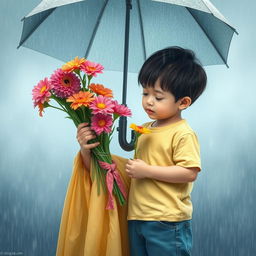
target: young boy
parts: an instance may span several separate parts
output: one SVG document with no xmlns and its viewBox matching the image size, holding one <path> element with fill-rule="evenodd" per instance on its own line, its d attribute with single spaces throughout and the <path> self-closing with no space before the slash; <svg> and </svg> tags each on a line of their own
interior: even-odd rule
<svg viewBox="0 0 256 256">
<path fill-rule="evenodd" d="M 149 117 L 155 121 L 143 125 L 152 131 L 151 133 L 140 136 L 137 145 L 135 160 L 129 160 L 125 170 L 132 179 L 129 198 L 129 207 L 128 216 L 131 256 L 174 256 L 178 255 L 182 256 L 189 255 L 192 247 L 192 236 L 191 229 L 192 207 L 190 196 L 193 182 L 201 169 L 200 162 L 199 145 L 195 134 L 186 121 L 181 116 L 181 111 L 187 108 L 199 97 L 206 87 L 206 75 L 203 69 L 196 59 L 193 52 L 177 47 L 171 47 L 157 52 L 150 57 L 143 65 L 139 74 L 139 81 L 143 88 L 142 105 Z M 95 138 L 94 132 L 84 123 L 78 126 L 77 139 L 81 147 L 81 153 L 85 167 L 89 170 L 90 162 L 90 150 L 100 143 L 87 144 L 91 139 Z"/>
<path fill-rule="evenodd" d="M 131 256 L 160 256 L 191 255 L 192 241 L 191 223 L 192 213 L 192 204 L 190 198 L 193 184 L 201 168 L 199 146 L 196 134 L 181 116 L 181 112 L 192 104 L 201 95 L 205 88 L 207 79 L 205 71 L 196 59 L 192 51 L 176 47 L 171 47 L 157 52 L 147 59 L 140 71 L 138 79 L 143 88 L 142 105 L 149 117 L 155 121 L 144 124 L 151 132 L 140 136 L 137 143 L 135 159 L 129 160 L 126 166 L 126 172 L 132 178 L 129 195 L 128 216 L 129 233 Z"/>
</svg>

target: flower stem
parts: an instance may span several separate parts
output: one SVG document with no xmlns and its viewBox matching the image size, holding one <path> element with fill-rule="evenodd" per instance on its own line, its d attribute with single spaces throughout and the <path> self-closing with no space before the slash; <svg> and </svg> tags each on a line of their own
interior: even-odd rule
<svg viewBox="0 0 256 256">
<path fill-rule="evenodd" d="M 53 106 L 49 104 L 48 103 L 48 107 L 51 107 L 62 111 L 67 113 L 67 111 L 62 108 L 60 108 Z"/>
<path fill-rule="evenodd" d="M 86 121 L 85 107 L 83 105 L 82 107 L 82 112 L 84 121 Z"/>
</svg>

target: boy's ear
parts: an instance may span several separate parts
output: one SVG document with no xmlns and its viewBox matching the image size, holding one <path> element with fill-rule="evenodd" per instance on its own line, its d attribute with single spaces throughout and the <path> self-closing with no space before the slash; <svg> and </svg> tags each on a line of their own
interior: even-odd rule
<svg viewBox="0 0 256 256">
<path fill-rule="evenodd" d="M 190 97 L 187 96 L 182 98 L 181 97 L 180 102 L 179 109 L 182 110 L 184 110 L 185 109 L 191 105 L 192 101 Z"/>
</svg>

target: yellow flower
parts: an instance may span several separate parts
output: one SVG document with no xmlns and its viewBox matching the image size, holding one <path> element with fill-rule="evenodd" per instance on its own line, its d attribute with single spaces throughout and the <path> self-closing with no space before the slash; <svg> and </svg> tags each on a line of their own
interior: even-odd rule
<svg viewBox="0 0 256 256">
<path fill-rule="evenodd" d="M 77 57 L 74 58 L 74 59 L 70 61 L 63 65 L 61 69 L 66 72 L 71 72 L 77 69 L 80 69 L 80 66 L 87 60 L 84 58 L 80 58 L 80 59 Z"/>
<path fill-rule="evenodd" d="M 140 133 L 141 134 L 147 134 L 152 132 L 150 130 L 146 128 L 141 126 L 137 126 L 136 124 L 132 123 L 130 126 L 131 130 L 132 129 L 136 132 Z"/>
</svg>

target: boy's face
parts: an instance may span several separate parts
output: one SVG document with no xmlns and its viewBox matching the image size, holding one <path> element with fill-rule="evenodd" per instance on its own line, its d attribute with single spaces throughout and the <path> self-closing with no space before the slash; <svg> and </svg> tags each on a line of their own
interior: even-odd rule
<svg viewBox="0 0 256 256">
<path fill-rule="evenodd" d="M 176 102 L 175 103 L 175 99 L 174 95 L 167 91 L 163 91 L 160 86 L 158 79 L 154 87 L 151 87 L 143 88 L 142 105 L 145 111 L 151 119 L 156 120 L 157 120 L 158 125 L 165 125 L 176 121 L 181 119 L 181 112 L 182 108 L 181 105 L 182 99 L 181 99 Z"/>
</svg>

